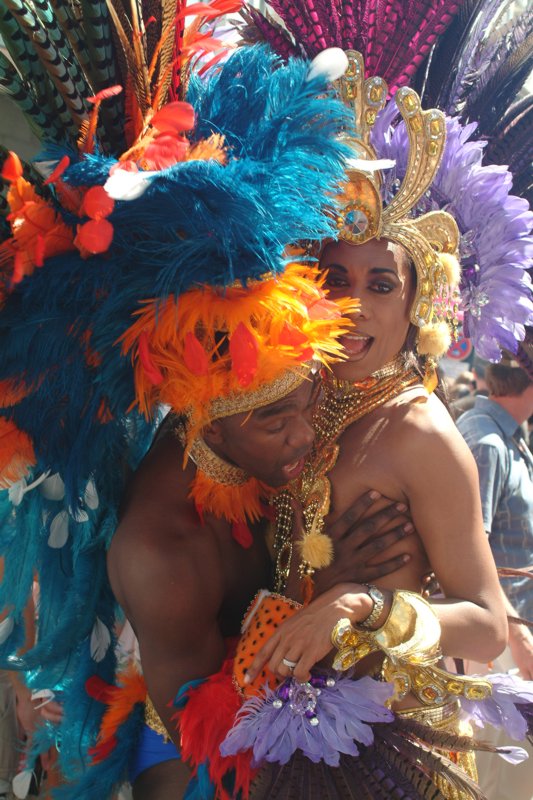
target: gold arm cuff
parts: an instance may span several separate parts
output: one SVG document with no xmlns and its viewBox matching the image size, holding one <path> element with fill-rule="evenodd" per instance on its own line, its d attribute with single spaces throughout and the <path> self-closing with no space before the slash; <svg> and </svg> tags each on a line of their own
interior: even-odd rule
<svg viewBox="0 0 533 800">
<path fill-rule="evenodd" d="M 415 593 L 402 590 L 396 590 L 393 595 L 392 607 L 387 620 L 381 628 L 373 632 L 376 643 L 390 658 L 420 664 L 433 664 L 441 657 L 440 646 L 441 627 L 438 618 L 430 604 L 419 595 Z"/>
</svg>

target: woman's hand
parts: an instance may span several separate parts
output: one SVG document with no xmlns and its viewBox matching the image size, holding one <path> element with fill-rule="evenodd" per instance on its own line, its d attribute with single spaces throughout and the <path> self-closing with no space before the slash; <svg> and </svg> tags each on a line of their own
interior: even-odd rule
<svg viewBox="0 0 533 800">
<path fill-rule="evenodd" d="M 332 651 L 331 635 L 333 628 L 341 618 L 347 617 L 354 623 L 367 619 L 373 608 L 373 602 L 363 585 L 353 584 L 339 584 L 326 592 L 284 622 L 256 655 L 246 676 L 246 682 L 252 682 L 267 662 L 270 670 L 281 679 L 285 679 L 292 674 L 297 681 L 304 682 L 310 679 L 310 669 Z"/>
</svg>

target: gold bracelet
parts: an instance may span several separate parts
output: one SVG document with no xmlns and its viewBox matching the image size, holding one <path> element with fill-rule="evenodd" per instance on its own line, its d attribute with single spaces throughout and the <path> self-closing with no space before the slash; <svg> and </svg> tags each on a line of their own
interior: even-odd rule
<svg viewBox="0 0 533 800">
<path fill-rule="evenodd" d="M 362 629 L 355 629 L 348 618 L 341 618 L 334 627 L 331 636 L 332 645 L 338 650 L 333 662 L 333 668 L 338 671 L 345 671 L 353 667 L 360 660 L 372 652 L 380 650 L 374 640 L 373 631 L 366 631 Z"/>
</svg>

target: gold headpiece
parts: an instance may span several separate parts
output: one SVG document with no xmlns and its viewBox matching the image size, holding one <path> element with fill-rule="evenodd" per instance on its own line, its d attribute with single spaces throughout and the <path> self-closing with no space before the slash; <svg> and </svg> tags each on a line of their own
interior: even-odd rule
<svg viewBox="0 0 533 800">
<path fill-rule="evenodd" d="M 358 138 L 346 137 L 355 155 L 347 170 L 347 180 L 338 199 L 338 220 L 339 238 L 351 244 L 361 244 L 373 238 L 383 238 L 399 244 L 406 250 L 416 269 L 417 279 L 416 293 L 410 314 L 411 322 L 420 328 L 419 352 L 435 357 L 441 355 L 449 345 L 448 324 L 451 320 L 454 303 L 453 291 L 459 279 L 459 265 L 456 257 L 459 241 L 458 227 L 452 216 L 444 211 L 434 211 L 414 218 L 410 215 L 431 184 L 437 172 L 444 149 L 446 135 L 444 114 L 437 110 L 422 111 L 419 97 L 411 88 L 403 87 L 396 92 L 395 100 L 408 131 L 409 151 L 405 177 L 393 199 L 384 207 L 380 190 L 382 181 L 380 170 L 382 166 L 370 141 L 370 134 L 378 113 L 386 105 L 387 85 L 380 77 L 365 79 L 363 58 L 360 53 L 349 50 L 346 54 L 350 63 L 345 74 L 337 83 L 337 90 L 344 103 L 353 108 Z M 445 328 L 448 342 L 440 341 Z"/>
</svg>

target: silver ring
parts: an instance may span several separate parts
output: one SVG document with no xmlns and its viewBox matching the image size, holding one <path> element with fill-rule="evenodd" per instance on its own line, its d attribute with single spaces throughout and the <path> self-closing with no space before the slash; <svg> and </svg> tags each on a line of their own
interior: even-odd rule
<svg viewBox="0 0 533 800">
<path fill-rule="evenodd" d="M 282 663 L 286 666 L 291 670 L 293 670 L 296 666 L 298 662 L 295 662 L 285 658 L 282 658 Z"/>
</svg>

